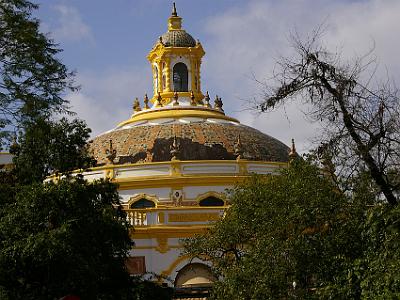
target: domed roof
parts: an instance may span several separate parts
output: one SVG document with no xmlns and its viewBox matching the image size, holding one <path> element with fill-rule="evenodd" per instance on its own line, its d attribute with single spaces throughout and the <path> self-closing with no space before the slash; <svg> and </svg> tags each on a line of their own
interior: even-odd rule
<svg viewBox="0 0 400 300">
<path fill-rule="evenodd" d="M 112 146 L 116 151 L 116 156 L 114 163 L 120 164 L 142 162 L 155 162 L 170 161 L 172 156 L 171 149 L 175 137 L 180 150 L 177 156 L 180 160 L 235 160 L 235 145 L 240 135 L 241 150 L 243 153 L 242 158 L 257 161 L 287 162 L 289 159 L 288 154 L 290 149 L 280 141 L 253 128 L 229 121 L 219 122 L 205 120 L 201 122 L 183 123 L 178 121 L 173 123 L 152 125 L 149 124 L 118 129 L 108 132 L 97 137 L 92 141 L 90 147 L 99 165 L 109 163 L 106 152 L 110 147 L 110 141 L 112 141 Z"/>
<path fill-rule="evenodd" d="M 184 30 L 173 30 L 165 33 L 161 36 L 161 40 L 163 44 L 167 47 L 194 47 L 196 46 L 196 42 L 194 38 Z"/>
</svg>

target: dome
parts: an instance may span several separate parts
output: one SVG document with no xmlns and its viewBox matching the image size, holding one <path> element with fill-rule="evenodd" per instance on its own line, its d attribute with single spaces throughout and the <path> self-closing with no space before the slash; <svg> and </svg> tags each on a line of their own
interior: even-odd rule
<svg viewBox="0 0 400 300">
<path fill-rule="evenodd" d="M 194 47 L 196 46 L 196 42 L 194 38 L 184 30 L 172 30 L 174 31 L 169 31 L 165 33 L 161 36 L 161 40 L 163 44 L 167 47 Z"/>
<path fill-rule="evenodd" d="M 99 165 L 109 163 L 106 152 L 110 147 L 110 141 L 112 141 L 112 148 L 116 150 L 114 163 L 118 164 L 144 162 L 155 162 L 170 161 L 172 156 L 171 152 L 174 136 L 179 147 L 177 158 L 187 161 L 196 160 L 235 160 L 235 145 L 240 135 L 242 158 L 255 161 L 282 162 L 288 162 L 289 148 L 280 141 L 253 128 L 237 123 L 224 120 L 212 121 L 203 120 L 185 124 L 179 121 L 168 124 L 149 125 L 150 124 L 117 129 L 103 134 L 95 138 L 91 143 L 91 150 Z"/>
<path fill-rule="evenodd" d="M 209 287 L 215 280 L 209 271 L 209 264 L 198 258 L 190 258 L 178 255 L 183 248 L 181 239 L 205 233 L 217 220 L 222 218 L 230 205 L 228 190 L 245 181 L 253 174 L 278 176 L 296 154 L 293 140 L 291 149 L 278 140 L 251 127 L 241 124 L 239 120 L 224 114 L 231 104 L 228 100 L 224 103 L 217 94 L 211 96 L 203 86 L 201 72 L 202 59 L 205 54 L 202 45 L 182 29 L 182 18 L 177 15 L 174 3 L 172 13 L 168 20 L 168 32 L 163 35 L 147 56 L 153 75 L 148 78 L 152 85 L 152 97 L 145 94 L 142 101 L 135 97 L 131 107 L 126 109 L 127 119 L 122 121 L 113 129 L 97 136 L 89 144 L 89 150 L 98 163 L 95 167 L 73 172 L 81 175 L 90 182 L 105 179 L 117 184 L 122 209 L 126 214 L 126 224 L 134 226 L 129 235 L 135 242 L 127 257 L 127 267 L 132 275 L 159 274 L 163 284 L 176 287 L 179 295 L 193 293 L 193 287 Z M 204 297 L 203 290 L 196 289 L 192 297 Z M 56 174 L 51 178 L 55 181 L 60 178 Z"/>
</svg>

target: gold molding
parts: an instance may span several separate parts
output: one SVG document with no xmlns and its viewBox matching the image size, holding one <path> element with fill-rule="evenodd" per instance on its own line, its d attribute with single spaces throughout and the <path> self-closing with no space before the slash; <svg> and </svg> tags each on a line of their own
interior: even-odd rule
<svg viewBox="0 0 400 300">
<path fill-rule="evenodd" d="M 189 261 L 191 257 L 188 255 L 183 255 L 181 256 L 180 256 L 172 262 L 169 267 L 161 272 L 161 276 L 165 277 L 169 277 L 175 268 L 181 263 L 186 260 L 188 260 Z"/>
<path fill-rule="evenodd" d="M 196 234 L 202 234 L 208 229 L 212 227 L 212 224 L 203 224 L 201 225 L 194 225 L 172 226 L 150 226 L 152 227 L 143 226 L 134 228 L 130 233 L 131 238 L 136 239 L 143 239 L 156 238 L 161 235 L 168 238 L 185 238 L 192 237 Z"/>
<path fill-rule="evenodd" d="M 159 211 L 157 216 L 158 220 L 158 223 L 163 224 L 165 223 L 165 214 L 162 210 L 160 213 Z"/>
<path fill-rule="evenodd" d="M 201 210 L 208 211 L 212 211 L 216 210 L 220 211 L 221 210 L 227 209 L 231 206 L 227 205 L 226 206 L 210 207 L 190 206 L 189 205 L 185 206 L 169 206 L 161 205 L 161 203 L 158 207 L 154 207 L 141 209 L 127 209 L 127 211 L 139 211 L 158 212 L 162 211 L 165 212 L 170 211 L 191 210 L 196 210 L 200 211 Z"/>
<path fill-rule="evenodd" d="M 105 175 L 106 179 L 113 180 L 115 177 L 115 170 L 114 168 L 110 168 L 105 170 Z"/>
<path fill-rule="evenodd" d="M 139 112 L 134 115 L 129 119 L 122 122 L 117 125 L 117 129 L 118 128 L 131 123 L 140 121 L 167 118 L 181 118 L 185 117 L 210 118 L 221 119 L 235 122 L 240 123 L 237 119 L 224 115 L 224 113 L 213 109 L 205 108 L 204 106 L 192 107 L 184 107 L 180 106 L 178 107 L 171 107 L 159 109 L 150 109 L 143 111 Z M 169 92 L 172 98 L 173 92 Z"/>
<path fill-rule="evenodd" d="M 209 176 L 206 175 L 202 176 L 186 176 L 178 177 L 166 176 L 162 176 L 143 178 L 130 178 L 122 180 L 115 180 L 114 182 L 118 184 L 120 190 L 127 190 L 137 188 L 165 187 L 169 187 L 173 189 L 177 189 L 183 186 L 215 186 L 226 185 L 233 186 L 236 184 L 243 182 L 243 181 L 250 176 L 240 176 L 234 175 L 230 176 L 226 175 L 214 176 Z"/>
<path fill-rule="evenodd" d="M 188 263 L 192 263 L 191 259 L 195 258 L 187 254 L 183 254 L 185 255 L 181 255 L 171 263 L 169 267 L 161 272 L 161 276 L 164 278 L 166 278 L 170 276 L 173 271 L 177 268 L 177 266 L 186 260 Z M 205 265 L 207 266 L 206 261 L 207 263 L 207 258 L 208 256 L 205 257 L 197 258 L 198 259 Z M 187 265 L 186 263 L 185 266 Z"/>
<path fill-rule="evenodd" d="M 168 222 L 174 223 L 185 222 L 201 222 L 214 221 L 218 221 L 221 217 L 220 213 L 219 212 L 215 212 L 197 213 L 187 212 L 189 213 L 172 213 L 168 214 Z"/>
<path fill-rule="evenodd" d="M 171 176 L 178 177 L 182 175 L 181 169 L 181 165 L 179 160 L 176 159 L 171 161 Z"/>
<path fill-rule="evenodd" d="M 78 173 L 89 172 L 93 171 L 106 170 L 112 168 L 114 169 L 119 168 L 126 168 L 138 166 L 161 165 L 170 165 L 172 161 L 165 161 L 161 162 L 142 162 L 138 163 L 116 164 L 109 164 L 101 166 L 84 169 L 78 169 L 73 171 L 72 173 Z M 237 160 L 181 160 L 176 163 L 185 164 L 224 164 L 231 163 L 238 164 Z M 289 164 L 288 162 L 261 161 L 244 160 L 240 160 L 240 163 L 251 164 L 267 165 L 278 166 L 282 168 L 287 168 Z"/>
<path fill-rule="evenodd" d="M 157 237 L 156 238 L 157 242 L 157 246 L 156 246 L 155 250 L 163 254 L 169 251 L 170 249 L 169 245 L 168 244 L 168 237 L 163 236 L 159 236 Z"/>
<path fill-rule="evenodd" d="M 189 206 L 162 206 L 160 205 L 157 207 L 142 209 L 129 209 L 132 210 L 137 210 L 156 211 L 168 211 L 187 210 L 207 210 L 211 211 L 216 210 L 222 210 L 226 209 L 230 207 L 229 205 L 225 206 L 211 207 Z"/>
<path fill-rule="evenodd" d="M 208 191 L 208 192 L 198 195 L 195 199 L 195 200 L 199 206 L 200 202 L 201 201 L 209 197 L 214 197 L 220 199 L 224 202 L 224 206 L 228 205 L 227 204 L 227 201 L 226 194 L 224 193 L 212 191 Z M 216 206 L 215 208 L 217 208 Z"/>
<path fill-rule="evenodd" d="M 157 246 L 134 246 L 133 245 L 132 250 L 156 250 Z M 182 249 L 183 247 L 184 246 L 176 245 L 169 245 L 168 247 L 171 249 Z"/>
<path fill-rule="evenodd" d="M 155 195 L 150 195 L 145 193 L 141 193 L 134 196 L 130 197 L 128 201 L 125 205 L 126 206 L 129 208 L 131 207 L 131 205 L 138 201 L 142 199 L 145 199 L 153 202 L 156 208 L 158 204 L 158 197 Z"/>
<path fill-rule="evenodd" d="M 121 185 L 123 189 L 127 189 L 130 187 L 126 183 L 131 183 L 133 187 L 139 186 L 144 188 L 153 187 L 156 183 L 159 187 L 170 186 L 173 184 L 174 189 L 179 189 L 179 184 L 183 187 L 195 179 L 201 183 L 192 185 L 210 185 L 214 184 L 218 185 L 229 182 L 233 184 L 236 182 L 231 180 L 234 178 L 239 182 L 251 175 L 249 174 L 228 173 L 220 174 L 214 173 L 216 174 L 197 174 L 187 175 L 183 174 L 179 176 L 164 175 L 156 176 L 141 176 L 121 178 L 114 178 L 112 181 Z M 105 176 L 107 171 L 110 170 L 117 171 L 116 169 L 120 168 L 127 169 L 136 167 L 153 166 L 171 166 L 171 161 L 165 162 L 148 162 L 129 164 L 109 164 L 102 166 L 94 167 L 86 169 L 78 169 L 72 172 L 72 174 L 77 174 L 90 175 L 91 172 L 96 172 L 103 171 Z M 225 164 L 238 164 L 238 161 L 234 160 L 203 160 L 197 161 L 190 160 L 186 161 L 174 161 L 173 163 L 178 166 L 185 164 L 191 164 L 195 165 L 202 164 L 210 164 L 214 165 Z M 288 162 L 255 161 L 246 160 L 240 160 L 239 164 L 247 166 L 250 164 L 254 165 L 277 166 L 276 170 L 288 167 Z M 55 180 L 57 179 L 55 175 L 47 176 L 47 180 Z M 208 179 L 209 184 L 205 184 L 204 179 Z"/>
</svg>

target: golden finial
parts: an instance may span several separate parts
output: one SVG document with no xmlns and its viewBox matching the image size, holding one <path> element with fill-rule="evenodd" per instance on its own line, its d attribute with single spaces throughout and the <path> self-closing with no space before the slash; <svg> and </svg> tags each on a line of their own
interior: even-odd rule
<svg viewBox="0 0 400 300">
<path fill-rule="evenodd" d="M 114 164 L 115 159 L 116 157 L 117 151 L 113 147 L 112 139 L 110 139 L 109 142 L 109 147 L 110 148 L 106 149 L 105 154 L 106 152 L 106 157 L 109 161 L 110 163 Z"/>
<path fill-rule="evenodd" d="M 177 17 L 178 15 L 177 14 L 175 2 L 173 2 L 173 5 L 172 16 Z"/>
<path fill-rule="evenodd" d="M 134 112 L 138 112 L 141 111 L 140 102 L 139 104 L 139 99 L 136 97 L 133 104 L 133 108 Z"/>
<path fill-rule="evenodd" d="M 223 104 L 222 100 L 217 94 L 214 102 L 214 108 L 219 110 L 222 111 L 223 111 L 223 107 L 222 109 Z"/>
<path fill-rule="evenodd" d="M 178 97 L 179 97 L 177 92 L 175 90 L 173 97 L 174 99 L 173 106 L 179 106 Z"/>
<path fill-rule="evenodd" d="M 172 145 L 170 147 L 171 161 L 175 160 L 179 160 L 180 150 L 180 145 L 177 141 L 176 135 L 174 135 L 174 137 Z"/>
<path fill-rule="evenodd" d="M 158 93 L 155 105 L 156 107 L 160 107 L 164 106 L 162 104 L 162 97 L 160 91 L 158 91 Z"/>
<path fill-rule="evenodd" d="M 237 160 L 241 159 L 243 155 L 243 149 L 242 144 L 240 138 L 240 134 L 239 134 L 236 142 L 234 146 L 234 155 L 235 155 Z"/>
<path fill-rule="evenodd" d="M 148 100 L 147 92 L 144 97 L 144 109 L 149 109 L 150 108 L 148 104 L 149 102 L 149 98 Z"/>
<path fill-rule="evenodd" d="M 205 101 L 205 107 L 210 108 L 211 108 L 210 102 L 209 104 L 210 99 L 208 91 L 206 92 Z"/>
<path fill-rule="evenodd" d="M 298 155 L 296 151 L 295 142 L 295 141 L 292 137 L 292 143 L 291 148 L 289 154 L 289 158 L 290 162 L 294 160 Z"/>
<path fill-rule="evenodd" d="M 196 106 L 195 95 L 194 97 L 194 93 L 191 89 L 190 96 L 191 100 L 190 105 L 195 106 Z"/>
</svg>

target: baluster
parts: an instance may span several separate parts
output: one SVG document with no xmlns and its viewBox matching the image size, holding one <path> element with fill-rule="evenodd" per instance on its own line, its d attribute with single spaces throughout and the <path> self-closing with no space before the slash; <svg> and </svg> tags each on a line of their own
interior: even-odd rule
<svg viewBox="0 0 400 300">
<path fill-rule="evenodd" d="M 147 212 L 143 212 L 143 225 L 147 225 Z"/>
<path fill-rule="evenodd" d="M 140 220 L 139 219 L 140 217 L 138 212 L 136 210 L 134 213 L 134 224 L 135 226 L 140 224 Z"/>
</svg>

